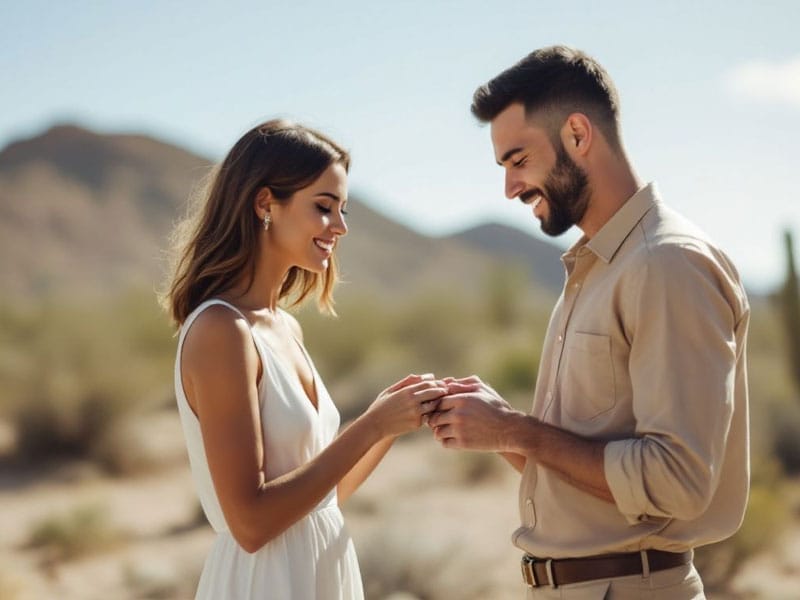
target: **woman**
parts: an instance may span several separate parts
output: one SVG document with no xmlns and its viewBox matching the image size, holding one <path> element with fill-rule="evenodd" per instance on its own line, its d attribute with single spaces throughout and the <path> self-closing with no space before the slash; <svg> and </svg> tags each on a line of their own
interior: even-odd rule
<svg viewBox="0 0 800 600">
<path fill-rule="evenodd" d="M 180 329 L 175 372 L 175 389 L 194 479 L 204 512 L 217 535 L 200 579 L 197 598 L 351 599 L 363 597 L 357 559 L 337 505 L 351 495 L 381 460 L 396 436 L 416 429 L 446 391 L 444 384 L 429 377 L 411 375 L 383 391 L 364 413 L 337 435 L 340 417 L 305 350 L 299 323 L 278 305 L 283 301 L 300 302 L 316 290 L 321 308 L 332 312 L 332 290 L 336 276 L 334 252 L 338 239 L 347 233 L 346 221 L 348 154 L 328 137 L 300 125 L 277 120 L 267 122 L 249 131 L 236 143 L 213 176 L 205 202 L 181 246 L 175 274 L 165 300 Z"/>
</svg>

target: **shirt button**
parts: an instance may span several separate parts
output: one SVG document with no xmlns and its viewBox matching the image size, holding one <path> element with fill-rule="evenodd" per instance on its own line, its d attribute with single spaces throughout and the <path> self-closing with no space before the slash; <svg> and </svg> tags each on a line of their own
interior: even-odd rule
<svg viewBox="0 0 800 600">
<path fill-rule="evenodd" d="M 526 508 L 528 523 L 526 524 L 530 527 L 535 526 L 536 522 L 536 514 L 533 502 L 531 498 L 526 498 Z"/>
<path fill-rule="evenodd" d="M 558 336 L 557 340 L 559 344 L 562 343 L 563 339 L 563 335 L 558 335 Z"/>
</svg>

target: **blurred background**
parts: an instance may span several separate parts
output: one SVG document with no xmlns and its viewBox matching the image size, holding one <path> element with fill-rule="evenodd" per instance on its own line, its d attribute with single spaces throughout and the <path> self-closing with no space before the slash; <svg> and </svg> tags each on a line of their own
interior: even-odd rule
<svg viewBox="0 0 800 600">
<path fill-rule="evenodd" d="M 350 233 L 339 248 L 344 279 L 337 292 L 339 319 L 321 317 L 312 306 L 299 310 L 307 345 L 345 419 L 364 409 L 379 390 L 408 372 L 482 376 L 522 410 L 530 407 L 545 326 L 563 280 L 560 254 L 578 235 L 545 239 L 527 208 L 504 199 L 502 170 L 495 165 L 488 133 L 468 113 L 473 89 L 538 46 L 564 42 L 591 53 L 609 70 L 621 93 L 623 130 L 629 155 L 644 181 L 656 180 L 666 202 L 700 225 L 733 257 L 747 286 L 753 308 L 749 348 L 753 483 L 747 519 L 737 536 L 697 553 L 711 598 L 796 598 L 800 587 L 800 295 L 793 241 L 800 227 L 794 142 L 800 135 L 800 5 L 793 1 L 757 2 L 504 2 L 293 2 L 12 3 L 0 0 L 0 476 L 0 599 L 191 598 L 212 536 L 194 496 L 172 389 L 175 332 L 155 301 L 167 273 L 169 233 L 209 169 L 246 130 L 268 117 L 289 117 L 319 128 L 352 150 Z M 523 592 L 511 533 L 517 524 L 517 475 L 493 455 L 445 452 L 424 431 L 402 439 L 345 509 L 370 599 L 519 598 Z"/>
</svg>

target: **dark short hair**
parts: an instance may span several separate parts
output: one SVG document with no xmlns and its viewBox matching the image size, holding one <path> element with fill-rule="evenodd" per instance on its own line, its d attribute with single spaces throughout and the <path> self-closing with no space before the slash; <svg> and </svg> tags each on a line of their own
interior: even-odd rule
<svg viewBox="0 0 800 600">
<path fill-rule="evenodd" d="M 619 101 L 616 89 L 609 75 L 597 61 L 583 52 L 566 46 L 558 45 L 535 50 L 517 63 L 475 90 L 471 107 L 472 114 L 482 122 L 490 122 L 512 103 L 520 102 L 524 105 L 527 117 L 540 113 L 548 117 L 551 137 L 555 136 L 568 115 L 575 112 L 583 113 L 598 127 L 612 147 L 620 149 L 619 120 Z"/>
</svg>

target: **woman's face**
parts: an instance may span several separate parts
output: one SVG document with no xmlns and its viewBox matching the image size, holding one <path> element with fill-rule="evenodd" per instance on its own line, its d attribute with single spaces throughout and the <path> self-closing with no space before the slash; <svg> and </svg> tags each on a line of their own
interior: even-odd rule
<svg viewBox="0 0 800 600">
<path fill-rule="evenodd" d="M 333 163 L 310 185 L 294 193 L 287 202 L 271 202 L 270 209 L 272 220 L 267 237 L 270 247 L 269 252 L 274 257 L 280 257 L 289 265 L 320 273 L 326 270 L 338 238 L 348 233 L 345 221 L 347 198 L 347 173 L 341 164 Z"/>
</svg>

